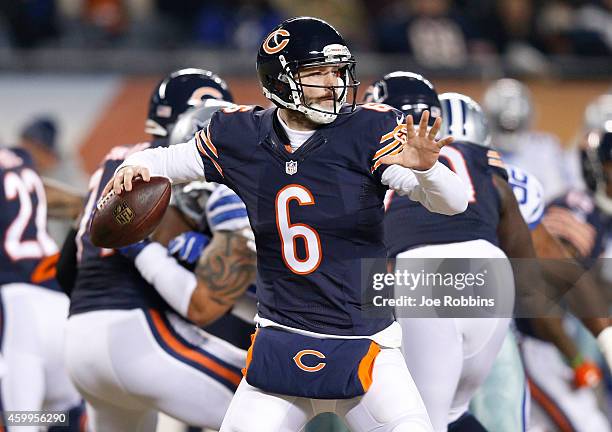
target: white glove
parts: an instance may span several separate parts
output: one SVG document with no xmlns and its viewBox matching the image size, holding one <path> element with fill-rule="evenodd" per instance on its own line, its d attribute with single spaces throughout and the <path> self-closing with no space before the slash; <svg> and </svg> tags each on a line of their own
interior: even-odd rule
<svg viewBox="0 0 612 432">
<path fill-rule="evenodd" d="M 597 337 L 597 342 L 600 350 L 603 354 L 610 370 L 612 373 L 612 326 L 609 326 L 602 331 Z"/>
</svg>

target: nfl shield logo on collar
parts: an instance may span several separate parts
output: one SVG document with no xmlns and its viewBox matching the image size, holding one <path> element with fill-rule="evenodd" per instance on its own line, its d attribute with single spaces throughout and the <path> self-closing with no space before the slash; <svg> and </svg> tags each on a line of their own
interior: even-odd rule
<svg viewBox="0 0 612 432">
<path fill-rule="evenodd" d="M 291 175 L 293 175 L 297 173 L 298 166 L 298 162 L 296 161 L 291 160 L 291 161 L 286 162 L 286 174 Z"/>
</svg>

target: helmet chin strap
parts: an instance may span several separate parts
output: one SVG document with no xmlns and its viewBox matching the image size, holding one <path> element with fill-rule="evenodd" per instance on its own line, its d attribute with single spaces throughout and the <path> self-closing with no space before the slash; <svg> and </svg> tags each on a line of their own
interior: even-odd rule
<svg viewBox="0 0 612 432">
<path fill-rule="evenodd" d="M 332 122 L 337 118 L 337 114 L 327 113 L 322 112 L 315 109 L 309 108 L 302 104 L 297 107 L 299 111 L 305 114 L 306 117 L 311 121 L 317 124 L 328 124 Z M 323 109 L 317 104 L 313 104 L 312 107 L 319 109 Z"/>
</svg>

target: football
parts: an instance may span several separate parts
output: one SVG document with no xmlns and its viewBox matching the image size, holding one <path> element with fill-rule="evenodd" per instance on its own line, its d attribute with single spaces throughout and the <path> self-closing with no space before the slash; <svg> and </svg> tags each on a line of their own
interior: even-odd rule
<svg viewBox="0 0 612 432">
<path fill-rule="evenodd" d="M 111 248 L 120 248 L 139 241 L 145 238 L 153 232 L 162 219 L 170 200 L 171 192 L 171 185 L 169 179 L 162 177 L 151 177 L 150 181 L 146 182 L 141 178 L 137 178 L 132 181 L 132 190 L 122 192 L 119 196 L 112 191 L 100 199 L 96 206 L 96 210 L 93 216 L 90 229 L 90 237 L 93 244 L 98 247 Z"/>
</svg>

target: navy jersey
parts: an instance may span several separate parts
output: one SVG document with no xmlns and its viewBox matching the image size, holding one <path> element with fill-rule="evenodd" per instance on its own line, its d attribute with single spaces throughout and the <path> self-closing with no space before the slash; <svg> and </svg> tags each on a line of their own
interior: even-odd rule
<svg viewBox="0 0 612 432">
<path fill-rule="evenodd" d="M 114 174 L 117 168 L 129 154 L 153 146 L 162 145 L 162 141 L 131 146 L 115 147 L 106 157 L 102 165 L 92 176 L 90 180 L 88 200 L 81 220 L 76 240 L 77 246 L 78 274 L 71 296 L 70 314 L 75 314 L 94 310 L 109 309 L 122 309 L 147 308 L 166 309 L 167 305 L 154 288 L 143 279 L 131 260 L 124 257 L 113 249 L 105 249 L 94 246 L 91 242 L 89 234 L 89 228 L 94 209 L 104 187 Z"/>
<path fill-rule="evenodd" d="M 606 231 L 608 222 L 603 213 L 598 209 L 592 196 L 584 191 L 573 190 L 554 200 L 547 206 L 543 220 L 544 225 L 550 233 L 566 242 L 577 252 L 577 257 L 583 264 L 590 266 L 604 251 Z"/>
<path fill-rule="evenodd" d="M 385 105 L 367 105 L 339 116 L 333 123 L 322 126 L 293 154 L 286 149 L 289 141 L 277 118 L 276 110 L 241 106 L 216 112 L 208 127 L 197 134 L 195 140 L 203 161 L 207 180 L 225 184 L 235 191 L 245 203 L 256 241 L 258 274 L 257 279 L 258 312 L 260 316 L 286 326 L 322 333 L 341 335 L 371 335 L 389 326 L 394 318 L 375 320 L 362 317 L 361 280 L 361 258 L 386 258 L 383 231 L 383 201 L 386 188 L 380 181 L 384 168 L 378 159 L 401 149 L 403 115 Z"/>
<path fill-rule="evenodd" d="M 455 142 L 444 147 L 440 154 L 440 160 L 464 180 L 470 191 L 469 205 L 464 213 L 452 216 L 432 213 L 419 203 L 411 200 L 407 197 L 390 193 L 386 203 L 387 209 L 385 220 L 386 241 L 391 257 L 409 249 L 424 245 L 452 243 L 482 239 L 498 246 L 497 230 L 500 212 L 500 198 L 492 180 L 492 175 L 496 174 L 507 180 L 506 171 L 498 153 L 481 146 L 465 142 Z"/>
<path fill-rule="evenodd" d="M 30 283 L 60 291 L 55 276 L 55 268 L 59 255 L 59 251 L 57 245 L 47 232 L 47 205 L 43 182 L 36 172 L 30 155 L 23 149 L 0 148 L 0 219 L 2 246 L 0 250 L 0 285 L 12 283 Z"/>
</svg>

